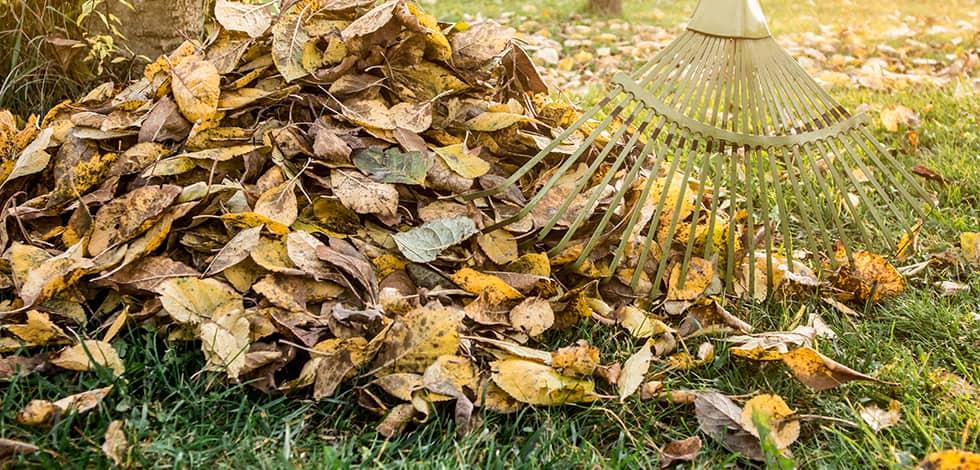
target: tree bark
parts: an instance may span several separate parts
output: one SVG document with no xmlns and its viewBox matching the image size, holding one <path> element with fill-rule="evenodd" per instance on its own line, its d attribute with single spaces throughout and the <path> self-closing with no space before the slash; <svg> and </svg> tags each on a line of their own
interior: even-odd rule
<svg viewBox="0 0 980 470">
<path fill-rule="evenodd" d="M 207 13 L 208 0 L 130 0 L 132 9 L 117 1 L 106 2 L 110 13 L 120 18 L 121 22 L 120 30 L 126 38 L 125 44 L 138 55 L 144 55 L 153 60 L 161 54 L 169 52 L 186 39 L 198 39 L 202 36 Z"/>
<path fill-rule="evenodd" d="M 592 12 L 603 15 L 621 15 L 623 12 L 623 7 L 622 0 L 589 0 L 589 8 Z"/>
</svg>

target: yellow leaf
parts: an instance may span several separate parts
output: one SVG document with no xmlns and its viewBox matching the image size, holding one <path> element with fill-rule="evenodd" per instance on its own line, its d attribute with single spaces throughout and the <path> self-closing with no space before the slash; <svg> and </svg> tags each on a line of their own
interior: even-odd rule
<svg viewBox="0 0 980 470">
<path fill-rule="evenodd" d="M 54 402 L 44 400 L 32 400 L 24 409 L 17 413 L 16 419 L 20 423 L 26 425 L 41 425 L 47 423 L 56 417 L 70 412 L 83 413 L 95 408 L 114 387 L 109 386 L 68 396 Z"/>
<path fill-rule="evenodd" d="M 111 369 L 117 377 L 125 372 L 125 367 L 120 357 L 111 344 L 102 341 L 86 340 L 81 343 L 63 350 L 59 355 L 51 360 L 52 364 L 65 369 L 77 371 L 86 371 L 91 370 L 95 364 Z"/>
<path fill-rule="evenodd" d="M 8 325 L 5 329 L 30 345 L 35 346 L 64 343 L 69 339 L 63 330 L 52 322 L 47 314 L 34 310 L 29 310 L 27 314 L 26 324 L 20 325 Z"/>
<path fill-rule="evenodd" d="M 821 391 L 833 388 L 845 383 L 856 380 L 861 380 L 881 382 L 874 378 L 860 373 L 838 363 L 809 347 L 803 347 L 782 356 L 784 363 L 791 369 L 798 380 L 816 391 Z"/>
<path fill-rule="evenodd" d="M 197 324 L 203 321 L 210 319 L 219 307 L 230 302 L 240 302 L 242 297 L 229 286 L 215 279 L 202 279 L 194 277 L 180 277 L 166 280 L 157 286 L 156 291 L 159 295 L 163 308 L 172 318 L 181 323 Z"/>
<path fill-rule="evenodd" d="M 626 360 L 622 368 L 617 385 L 619 394 L 620 401 L 623 401 L 630 396 L 634 394 L 642 383 L 652 361 L 653 355 L 651 342 L 647 341 L 639 350 Z"/>
<path fill-rule="evenodd" d="M 916 468 L 916 470 L 975 470 L 980 468 L 980 454 L 966 451 L 954 450 L 948 450 L 929 454 Z"/>
<path fill-rule="evenodd" d="M 482 233 L 478 236 L 477 242 L 487 256 L 496 264 L 501 265 L 509 263 L 516 260 L 519 255 L 517 240 L 512 234 L 502 229 L 499 229 L 489 233 Z"/>
<path fill-rule="evenodd" d="M 584 403 L 594 401 L 597 397 L 594 392 L 594 383 L 590 380 L 581 380 L 564 376 L 549 366 L 535 362 L 521 359 L 507 359 L 491 362 L 492 376 L 492 381 L 513 398 L 520 402 L 535 405 L 560 405 L 570 403 Z"/>
<path fill-rule="evenodd" d="M 515 300 L 523 298 L 522 294 L 512 287 L 499 277 L 493 275 L 481 273 L 470 268 L 464 268 L 453 274 L 452 281 L 468 292 L 479 295 L 482 294 L 491 305 L 496 305 L 508 300 Z"/>
<path fill-rule="evenodd" d="M 457 144 L 433 149 L 454 172 L 466 178 L 477 178 L 488 173 L 490 169 L 490 164 L 478 156 L 479 152 L 477 151 L 468 150 L 465 143 Z"/>
<path fill-rule="evenodd" d="M 217 113 L 219 100 L 221 78 L 216 67 L 208 60 L 195 56 L 190 56 L 174 66 L 171 74 L 173 94 L 180 111 L 190 122 L 195 123 L 208 121 Z"/>
<path fill-rule="evenodd" d="M 532 122 L 532 119 L 522 114 L 517 114 L 502 112 L 485 112 L 473 118 L 466 122 L 466 127 L 473 131 L 484 132 L 492 132 L 501 130 L 521 123 Z"/>
<path fill-rule="evenodd" d="M 795 412 L 791 410 L 781 397 L 777 395 L 761 394 L 748 401 L 742 410 L 741 419 L 741 425 L 754 436 L 760 437 L 759 431 L 755 423 L 754 418 L 758 413 L 766 417 L 771 432 L 770 436 L 779 450 L 785 449 L 799 438 L 800 430 L 800 420 L 792 418 Z"/>
<path fill-rule="evenodd" d="M 250 340 L 250 323 L 244 316 L 244 310 L 240 300 L 232 300 L 218 306 L 211 314 L 211 319 L 205 321 L 200 325 L 199 336 L 204 354 L 208 361 L 206 369 L 226 372 L 229 379 L 236 380 L 246 365 L 246 355 L 248 351 Z"/>
<path fill-rule="evenodd" d="M 876 303 L 884 299 L 894 297 L 904 293 L 906 286 L 906 281 L 896 268 L 881 256 L 867 251 L 860 251 L 853 253 L 854 265 L 850 265 L 841 247 L 837 255 L 838 259 L 842 266 L 833 280 L 834 287 L 841 291 L 841 300 L 848 300 L 852 298 Z"/>
<path fill-rule="evenodd" d="M 555 316 L 550 304 L 547 300 L 534 297 L 525 300 L 512 309 L 509 316 L 511 325 L 516 329 L 525 332 L 528 336 L 535 337 L 540 335 L 552 327 L 555 321 Z"/>
<path fill-rule="evenodd" d="M 714 277 L 714 266 L 710 261 L 695 257 L 690 259 L 684 281 L 683 287 L 681 286 L 682 264 L 680 263 L 674 264 L 668 284 L 668 289 L 667 300 L 694 300 L 701 296 L 711 283 Z"/>
<path fill-rule="evenodd" d="M 371 369 L 379 369 L 389 372 L 408 372 L 421 373 L 440 356 L 457 354 L 460 340 L 459 331 L 464 313 L 456 309 L 421 307 L 408 312 L 401 320 L 392 324 L 384 338 L 382 346 L 376 357 Z"/>
<path fill-rule="evenodd" d="M 962 252 L 968 261 L 973 264 L 980 265 L 980 233 L 972 232 L 966 232 L 960 234 L 960 241 Z"/>
</svg>

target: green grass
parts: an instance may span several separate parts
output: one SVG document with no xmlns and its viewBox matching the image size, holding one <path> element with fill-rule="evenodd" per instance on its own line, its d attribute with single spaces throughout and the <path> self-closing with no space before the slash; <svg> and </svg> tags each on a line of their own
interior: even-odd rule
<svg viewBox="0 0 980 470">
<path fill-rule="evenodd" d="M 330 400 L 313 404 L 301 396 L 276 397 L 194 375 L 204 364 L 196 344 L 166 343 L 155 332 L 136 326 L 114 341 L 128 368 L 123 380 L 104 373 L 33 375 L 0 387 L 0 437 L 29 441 L 53 453 L 18 457 L 14 466 L 109 468 L 99 448 L 110 420 L 126 419 L 133 464 L 146 467 L 213 468 L 346 468 L 355 467 L 458 468 L 464 465 L 490 469 L 518 467 L 621 468 L 656 467 L 658 445 L 698 433 L 692 406 L 630 400 L 624 405 L 611 401 L 589 406 L 526 409 L 514 415 L 485 414 L 483 423 L 463 440 L 454 439 L 452 410 L 445 407 L 407 435 L 386 441 L 372 430 L 378 419 L 354 406 L 355 394 L 349 388 Z M 932 390 L 929 374 L 941 367 L 980 385 L 980 299 L 975 294 L 942 299 L 931 285 L 936 281 L 959 279 L 980 293 L 980 277 L 951 269 L 933 269 L 915 280 L 908 296 L 867 310 L 861 319 L 844 318 L 817 302 L 804 305 L 810 311 L 820 312 L 840 337 L 821 344 L 821 351 L 858 370 L 870 372 L 899 386 L 855 383 L 817 394 L 802 386 L 780 364 L 763 364 L 731 358 L 721 345 L 716 360 L 703 369 L 666 376 L 667 388 L 715 389 L 737 395 L 758 392 L 777 393 L 802 414 L 830 416 L 859 423 L 855 430 L 826 422 L 805 423 L 801 439 L 791 449 L 800 468 L 907 468 L 932 451 L 950 448 L 980 449 L 980 405 Z M 980 99 L 954 99 L 950 90 L 908 89 L 896 93 L 852 92 L 836 94 L 846 106 L 902 104 L 923 112 L 920 151 L 898 155 L 906 164 L 922 164 L 942 173 L 951 184 L 930 186 L 940 194 L 940 214 L 922 230 L 923 246 L 937 252 L 954 245 L 960 231 L 980 229 L 980 125 Z M 102 406 L 83 416 L 68 416 L 49 428 L 28 428 L 17 423 L 13 416 L 33 398 L 51 399 L 110 384 L 116 388 Z M 613 329 L 584 324 L 562 338 L 549 338 L 554 346 L 576 338 L 587 338 L 603 350 L 603 360 L 623 360 L 640 345 Z M 862 424 L 855 409 L 866 398 L 883 405 L 893 398 L 903 403 L 900 424 L 877 434 Z M 760 330 L 790 329 L 802 305 L 774 303 L 752 308 L 750 322 Z M 697 464 L 699 468 L 745 467 L 720 446 L 702 435 L 706 443 Z M 948 16 L 969 2 L 903 1 L 897 3 L 911 13 L 929 11 Z M 542 22 L 559 26 L 580 8 L 572 2 L 549 0 L 535 3 L 553 9 Z M 475 2 L 443 1 L 429 7 L 446 19 L 473 12 Z M 482 1 L 478 7 L 490 17 L 505 11 L 521 11 L 522 1 Z M 785 24 L 791 1 L 765 2 L 777 25 Z M 820 2 L 820 6 L 802 6 L 822 18 L 833 18 L 839 2 Z M 631 8 L 654 7 L 673 12 L 672 2 L 632 1 Z M 901 148 L 903 135 L 882 133 L 877 133 L 888 146 Z M 861 19 L 870 12 L 870 2 L 848 17 Z M 692 9 L 693 1 L 675 11 Z"/>
</svg>

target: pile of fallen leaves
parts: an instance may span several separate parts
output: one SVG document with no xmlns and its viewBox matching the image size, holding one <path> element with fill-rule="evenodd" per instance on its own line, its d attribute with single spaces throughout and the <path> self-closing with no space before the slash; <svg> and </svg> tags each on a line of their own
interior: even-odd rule
<svg viewBox="0 0 980 470">
<path fill-rule="evenodd" d="M 766 445 L 782 452 L 799 434 L 799 419 L 779 397 L 762 395 L 740 407 L 722 394 L 663 389 L 664 377 L 704 366 L 715 358 L 711 336 L 728 334 L 735 355 L 760 361 L 781 361 L 805 384 L 820 391 L 854 380 L 874 380 L 817 352 L 817 343 L 835 336 L 818 317 L 800 318 L 794 331 L 758 334 L 730 308 L 713 262 L 697 258 L 686 279 L 670 276 L 661 299 L 637 303 L 653 286 L 636 291 L 598 268 L 562 270 L 575 256 L 549 257 L 539 245 L 517 243 L 539 224 L 535 216 L 487 234 L 482 229 L 516 212 L 550 168 L 546 164 L 520 185 L 495 197 L 466 202 L 457 196 L 497 185 L 573 120 L 576 110 L 551 100 L 529 57 L 512 39 L 514 30 L 492 22 L 442 24 L 410 1 L 336 0 L 243 3 L 219 0 L 214 10 L 218 23 L 204 43 L 189 42 L 146 67 L 143 77 L 121 88 L 109 82 L 26 123 L 0 112 L 1 247 L 0 354 L 0 381 L 53 367 L 75 371 L 104 368 L 124 378 L 125 364 L 111 343 L 122 329 L 137 323 L 156 329 L 170 341 L 199 341 L 209 372 L 269 393 L 294 393 L 320 400 L 354 388 L 346 397 L 381 417 L 378 432 L 389 437 L 449 404 L 463 434 L 482 416 L 475 408 L 508 414 L 528 405 L 551 405 L 633 397 L 694 403 L 704 431 L 747 457 L 761 458 Z M 880 256 L 861 252 L 856 263 L 823 280 L 801 265 L 791 271 L 781 259 L 774 279 L 758 280 L 786 295 L 823 290 L 835 307 L 855 315 L 841 300 L 875 301 L 903 292 L 906 281 Z M 66 412 L 92 409 L 111 392 L 111 386 L 54 401 L 35 400 L 16 417 L 24 424 L 46 424 Z M 557 348 L 554 338 L 584 321 L 610 335 L 629 335 L 643 346 L 625 355 L 580 341 Z M 699 439 L 665 446 L 665 458 L 688 459 Z M 561 184 L 539 210 L 555 209 L 569 194 Z M 705 243 L 712 243 L 705 229 L 692 223 L 687 228 Z M 658 191 L 677 192 L 684 180 L 657 184 Z M 707 205 L 688 191 L 686 206 Z"/>
</svg>

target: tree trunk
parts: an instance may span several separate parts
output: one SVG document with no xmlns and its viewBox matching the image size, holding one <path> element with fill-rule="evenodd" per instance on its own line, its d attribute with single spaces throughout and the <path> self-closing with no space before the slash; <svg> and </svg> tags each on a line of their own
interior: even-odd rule
<svg viewBox="0 0 980 470">
<path fill-rule="evenodd" d="M 126 38 L 125 44 L 138 55 L 148 56 L 152 61 L 162 53 L 169 52 L 186 39 L 199 39 L 203 33 L 203 29 L 207 16 L 207 7 L 211 2 L 207 0 L 130 0 L 132 9 L 117 1 L 106 2 L 109 12 L 120 18 L 121 22 L 120 30 Z"/>
<path fill-rule="evenodd" d="M 622 0 L 589 0 L 589 8 L 592 12 L 603 15 L 622 15 L 623 10 Z"/>
</svg>

